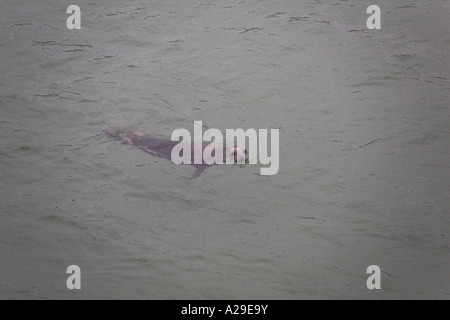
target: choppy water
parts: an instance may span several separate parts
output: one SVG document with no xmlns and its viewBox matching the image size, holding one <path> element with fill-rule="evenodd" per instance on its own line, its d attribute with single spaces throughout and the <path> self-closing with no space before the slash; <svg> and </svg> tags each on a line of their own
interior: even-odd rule
<svg viewBox="0 0 450 320">
<path fill-rule="evenodd" d="M 0 1 L 0 169 L 0 298 L 89 298 L 189 299 L 412 298 L 450 299 L 450 161 L 449 147 L 450 31 L 448 27 L 450 1 L 296 1 L 241 0 L 229 1 L 73 1 L 81 7 L 81 31 L 66 29 L 67 3 L 53 0 L 4 0 Z M 273 177 L 259 175 L 259 166 L 215 166 L 193 180 L 193 168 L 175 165 L 101 136 L 101 130 L 111 125 L 169 136 L 177 127 L 192 130 L 195 119 L 212 128 L 280 128 L 280 172 Z M 74 263 L 82 269 L 82 291 L 66 290 L 66 268 Z M 368 31 L 366 7 L 377 3 L 382 9 L 382 30 Z M 374 263 L 382 269 L 382 290 L 368 291 L 366 268 Z"/>
</svg>

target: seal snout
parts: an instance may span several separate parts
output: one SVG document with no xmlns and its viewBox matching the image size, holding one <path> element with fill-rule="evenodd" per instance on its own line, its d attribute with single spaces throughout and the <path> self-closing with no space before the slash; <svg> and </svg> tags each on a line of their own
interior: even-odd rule
<svg viewBox="0 0 450 320">
<path fill-rule="evenodd" d="M 246 163 L 248 160 L 248 153 L 246 149 L 238 146 L 234 146 L 229 149 L 229 153 L 231 157 L 232 156 L 234 160 L 234 163 Z"/>
</svg>

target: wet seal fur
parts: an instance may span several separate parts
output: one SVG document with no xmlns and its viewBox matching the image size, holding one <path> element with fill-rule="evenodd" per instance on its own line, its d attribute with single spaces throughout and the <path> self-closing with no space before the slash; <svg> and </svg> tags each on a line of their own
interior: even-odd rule
<svg viewBox="0 0 450 320">
<path fill-rule="evenodd" d="M 111 127 L 102 131 L 107 136 L 124 144 L 135 146 L 147 153 L 157 157 L 172 161 L 172 149 L 179 144 L 179 141 L 175 141 L 159 138 L 154 138 L 147 134 L 139 132 L 125 132 L 117 127 Z M 205 163 L 202 156 L 202 163 L 194 164 L 194 143 L 191 143 L 191 163 L 196 169 L 194 177 L 199 177 L 203 171 L 214 164 L 209 164 Z M 241 148 L 235 146 L 230 148 L 228 154 L 234 157 L 234 161 L 237 162 L 238 157 L 243 156 L 247 162 L 248 158 L 246 150 L 242 151 Z M 226 163 L 227 154 L 227 150 L 223 146 L 223 163 Z M 202 155 L 206 145 L 207 144 L 202 144 Z M 214 150 L 211 155 L 214 156 L 215 152 Z"/>
</svg>

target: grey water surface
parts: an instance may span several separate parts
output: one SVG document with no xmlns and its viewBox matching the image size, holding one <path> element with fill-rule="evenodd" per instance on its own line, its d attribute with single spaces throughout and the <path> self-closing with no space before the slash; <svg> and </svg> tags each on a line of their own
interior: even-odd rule
<svg viewBox="0 0 450 320">
<path fill-rule="evenodd" d="M 450 299 L 450 116 L 449 109 L 450 77 L 450 1 L 436 0 L 415 1 L 261 0 L 72 1 L 81 8 L 81 31 L 66 28 L 68 2 L 52 0 L 0 0 L 0 299 Z M 261 176 L 259 165 L 216 165 L 193 180 L 194 167 L 178 166 L 101 135 L 103 128 L 114 126 L 168 137 L 178 127 L 193 131 L 194 120 L 203 121 L 205 128 L 280 129 L 280 170 L 275 176 Z M 381 30 L 368 30 L 366 8 L 374 3 L 381 7 Z M 66 268 L 72 264 L 81 267 L 81 290 L 68 290 Z M 373 264 L 381 268 L 381 290 L 368 290 L 366 269 Z"/>
</svg>

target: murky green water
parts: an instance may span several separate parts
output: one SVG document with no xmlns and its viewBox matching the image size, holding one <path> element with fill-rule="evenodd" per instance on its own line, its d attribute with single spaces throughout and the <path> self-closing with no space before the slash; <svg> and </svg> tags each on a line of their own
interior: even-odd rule
<svg viewBox="0 0 450 320">
<path fill-rule="evenodd" d="M 448 26 L 450 1 L 386 2 L 263 0 L 209 1 L 75 1 L 81 8 L 81 31 L 66 29 L 66 3 L 52 0 L 2 0 L 0 10 L 0 169 L 0 298 L 28 299 L 115 298 L 161 299 L 245 299 L 450 298 L 450 165 L 449 63 L 450 33 Z M 193 120 L 201 120 L 210 128 L 280 128 L 280 172 L 274 176 L 260 176 L 258 166 L 215 166 L 193 180 L 194 168 L 175 165 L 101 136 L 102 128 L 115 126 L 168 136 L 177 128 L 193 129 Z M 72 292 L 66 288 L 66 267 L 75 264 L 82 269 L 82 291 Z M 377 3 L 382 9 L 382 30 L 366 29 L 366 7 Z M 382 290 L 367 290 L 367 266 L 380 265 Z"/>
</svg>

